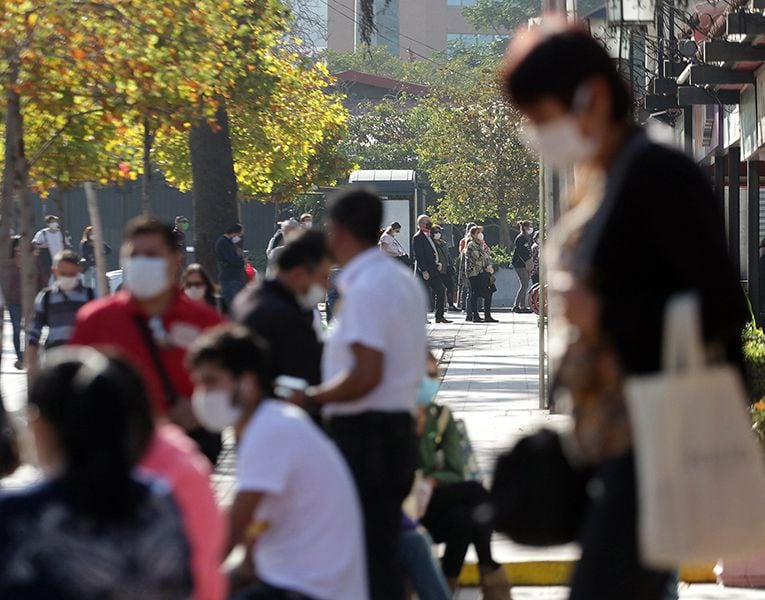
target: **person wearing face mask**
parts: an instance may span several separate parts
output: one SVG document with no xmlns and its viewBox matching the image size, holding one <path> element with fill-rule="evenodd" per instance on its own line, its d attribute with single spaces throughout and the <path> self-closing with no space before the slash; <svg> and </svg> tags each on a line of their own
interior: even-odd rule
<svg viewBox="0 0 765 600">
<path fill-rule="evenodd" d="M 218 264 L 218 276 L 223 298 L 227 306 L 232 306 L 235 297 L 245 286 L 246 281 L 245 262 L 243 250 L 239 245 L 244 235 L 244 228 L 241 224 L 237 223 L 227 229 L 225 233 L 218 238 L 215 245 L 215 252 Z"/>
<path fill-rule="evenodd" d="M 680 293 L 693 293 L 700 301 L 704 340 L 711 355 L 740 367 L 742 362 L 741 331 L 749 317 L 737 272 L 729 258 L 722 215 L 706 175 L 685 154 L 654 142 L 632 122 L 633 98 L 604 47 L 582 29 L 561 22 L 549 23 L 516 36 L 508 50 L 501 83 L 508 100 L 529 120 L 528 140 L 550 165 L 558 168 L 577 167 L 600 184 L 581 191 L 579 205 L 561 221 L 554 236 L 556 267 L 549 289 L 573 333 L 565 353 L 559 357 L 559 373 L 552 397 L 559 391 L 569 394 L 577 421 L 575 431 L 588 431 L 588 436 L 576 435 L 568 447 L 592 467 L 596 487 L 579 528 L 582 553 L 571 582 L 571 600 L 662 600 L 669 587 L 676 598 L 677 590 L 670 573 L 653 570 L 643 564 L 638 546 L 636 478 L 628 415 L 620 385 L 626 377 L 660 372 L 665 311 L 668 300 Z M 672 223 L 672 252 L 667 252 L 665 223 Z M 661 219 L 645 220 L 645 215 L 661 214 Z M 656 277 L 656 265 L 660 265 L 661 277 Z"/>
<path fill-rule="evenodd" d="M 443 229 L 439 226 L 434 226 L 432 232 L 432 237 L 436 247 L 439 262 L 442 266 L 440 277 L 444 286 L 446 299 L 448 310 L 456 312 L 455 301 L 455 284 L 454 279 L 455 273 L 454 262 L 449 253 L 449 248 L 443 237 Z"/>
<path fill-rule="evenodd" d="M 73 331 L 77 313 L 82 306 L 94 299 L 94 290 L 83 285 L 78 256 L 70 250 L 64 250 L 55 256 L 52 271 L 54 281 L 53 285 L 42 290 L 36 298 L 32 323 L 28 336 L 28 346 L 25 358 L 30 382 L 34 380 L 39 366 L 39 348 L 43 330 L 47 327 L 47 336 L 44 347 L 46 351 L 67 343 Z"/>
<path fill-rule="evenodd" d="M 419 216 L 417 220 L 418 230 L 412 240 L 412 248 L 415 261 L 415 269 L 428 291 L 437 323 L 451 323 L 444 315 L 444 297 L 445 289 L 441 277 L 445 266 L 439 261 L 437 249 L 431 234 L 433 223 L 429 216 L 424 214 Z"/>
<path fill-rule="evenodd" d="M 216 286 L 203 266 L 198 263 L 193 263 L 185 268 L 180 279 L 181 286 L 185 294 L 191 299 L 196 301 L 205 303 L 221 314 L 226 314 L 228 309 Z"/>
<path fill-rule="evenodd" d="M 491 315 L 492 295 L 493 295 L 490 277 L 494 271 L 489 251 L 484 241 L 483 226 L 473 226 L 470 231 L 470 240 L 466 246 L 464 259 L 466 275 L 470 283 L 471 290 L 469 311 L 470 321 L 477 323 L 484 322 L 499 322 Z M 478 298 L 484 298 L 484 319 L 480 317 L 478 310 Z"/>
<path fill-rule="evenodd" d="M 93 226 L 88 226 L 84 228 L 80 245 L 81 262 L 83 266 L 83 279 L 87 287 L 92 288 L 97 295 L 96 276 L 96 261 L 93 231 Z M 111 254 L 112 248 L 105 242 L 103 242 L 103 252 L 104 256 Z"/>
<path fill-rule="evenodd" d="M 314 311 L 318 303 L 325 301 L 331 265 L 325 235 L 317 230 L 305 230 L 291 238 L 279 253 L 275 274 L 257 286 L 240 295 L 232 308 L 233 319 L 267 341 L 270 348 L 273 379 L 282 374 L 304 379 L 309 385 L 318 385 L 321 381 L 322 343 L 314 326 Z"/>
<path fill-rule="evenodd" d="M 386 255 L 400 261 L 405 267 L 412 268 L 411 260 L 397 238 L 401 233 L 401 224 L 397 222 L 392 222 L 383 232 L 379 241 L 379 245 L 382 252 Z"/>
<path fill-rule="evenodd" d="M 39 484 L 0 496 L 0 597 L 8 599 L 73 598 L 88 600 L 124 597 L 171 600 L 190 599 L 193 590 L 190 551 L 181 516 L 168 485 L 134 470 L 151 440 L 153 428 L 151 412 L 142 381 L 125 362 L 109 358 L 89 348 L 70 348 L 54 350 L 30 390 L 28 405 L 29 427 L 33 435 L 37 458 L 46 476 Z M 223 594 L 204 598 L 221 600 Z"/>
<path fill-rule="evenodd" d="M 182 260 L 171 225 L 148 217 L 138 217 L 127 223 L 121 255 L 124 277 L 124 289 L 116 294 L 90 303 L 78 312 L 71 344 L 115 348 L 134 363 L 146 383 L 155 415 L 159 419 L 168 419 L 181 427 L 196 441 L 203 453 L 214 464 L 222 447 L 220 435 L 203 429 L 194 417 L 189 401 L 193 388 L 184 363 L 188 347 L 204 330 L 220 323 L 222 319 L 218 312 L 204 303 L 192 300 L 178 286 L 176 277 Z"/>
<path fill-rule="evenodd" d="M 456 591 L 458 580 L 468 548 L 472 544 L 476 550 L 484 600 L 510 600 L 510 586 L 503 569 L 493 558 L 490 544 L 492 532 L 491 526 L 477 521 L 475 515 L 477 509 L 489 501 L 489 493 L 479 481 L 465 480 L 465 465 L 462 438 L 449 408 L 435 402 L 440 383 L 437 363 L 432 354 L 428 352 L 428 369 L 419 389 L 417 401 L 418 410 L 417 429 L 420 446 L 419 467 L 422 471 L 424 482 L 432 491 L 421 521 L 436 542 L 445 544 L 441 565 L 448 584 L 452 592 Z"/>
<path fill-rule="evenodd" d="M 516 295 L 513 308 L 513 312 L 520 313 L 530 313 L 528 291 L 529 291 L 530 275 L 533 268 L 532 252 L 531 247 L 532 243 L 533 227 L 531 221 L 523 221 L 519 223 L 519 234 L 515 240 L 515 247 L 512 262 L 515 271 L 520 283 L 520 287 Z"/>
<path fill-rule="evenodd" d="M 252 548 L 252 563 L 258 582 L 231 597 L 246 600 L 365 600 L 369 598 L 364 560 L 361 510 L 350 472 L 339 451 L 298 406 L 268 397 L 271 384 L 266 345 L 252 337 L 246 328 L 238 325 L 225 325 L 207 333 L 195 343 L 188 357 L 195 385 L 192 402 L 199 420 L 212 430 L 234 427 L 239 439 L 236 473 L 237 492 L 230 511 L 230 537 L 227 552 L 241 544 Z"/>
<path fill-rule="evenodd" d="M 53 265 L 53 259 L 62 251 L 69 248 L 66 238 L 60 227 L 59 217 L 52 215 L 47 215 L 45 218 L 46 227 L 39 230 L 32 239 L 32 243 L 36 248 L 40 249 L 39 258 L 41 262 L 41 267 L 45 270 L 49 270 Z"/>
<path fill-rule="evenodd" d="M 184 216 L 180 215 L 175 217 L 174 224 L 174 233 L 176 237 L 179 250 L 184 258 L 184 263 L 185 263 L 187 252 L 187 244 L 186 235 L 190 227 L 189 219 Z"/>
</svg>

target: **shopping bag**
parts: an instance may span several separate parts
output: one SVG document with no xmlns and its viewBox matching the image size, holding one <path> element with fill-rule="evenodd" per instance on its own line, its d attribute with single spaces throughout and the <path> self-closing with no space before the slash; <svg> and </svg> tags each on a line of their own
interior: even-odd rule
<svg viewBox="0 0 765 600">
<path fill-rule="evenodd" d="M 702 337 L 699 302 L 695 295 L 683 295 L 671 299 L 665 312 L 663 352 L 663 371 L 655 375 L 627 378 L 625 389 L 632 427 L 638 480 L 639 540 L 643 563 L 658 569 L 673 569 L 682 563 L 711 561 L 749 555 L 765 548 L 765 519 L 760 518 L 765 501 L 765 462 L 762 449 L 754 438 L 746 406 L 747 399 L 739 372 L 731 365 L 707 365 Z"/>
</svg>

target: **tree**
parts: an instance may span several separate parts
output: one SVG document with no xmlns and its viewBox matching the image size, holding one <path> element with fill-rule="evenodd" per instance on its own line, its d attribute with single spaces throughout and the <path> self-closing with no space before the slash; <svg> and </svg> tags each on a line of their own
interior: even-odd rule
<svg viewBox="0 0 765 600">
<path fill-rule="evenodd" d="M 482 31 L 492 30 L 498 33 L 512 31 L 522 25 L 529 19 L 541 15 L 541 2 L 528 3 L 522 0 L 476 0 L 475 5 L 464 8 L 463 13 L 466 18 L 477 30 Z"/>
<path fill-rule="evenodd" d="M 472 220 L 496 220 L 500 234 L 500 243 L 508 249 L 512 248 L 511 223 L 536 214 L 536 199 L 538 195 L 538 162 L 520 141 L 520 116 L 505 103 L 501 96 L 498 84 L 492 75 L 486 75 L 483 82 L 467 91 L 441 90 L 427 99 L 424 107 L 429 113 L 428 126 L 423 132 L 419 146 L 423 162 L 433 188 L 443 194 L 434 210 L 434 217 L 450 223 L 463 223 Z"/>
</svg>

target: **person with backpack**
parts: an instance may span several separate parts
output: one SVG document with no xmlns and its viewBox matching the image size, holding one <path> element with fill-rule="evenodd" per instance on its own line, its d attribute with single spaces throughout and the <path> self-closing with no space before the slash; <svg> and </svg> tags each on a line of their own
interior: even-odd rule
<svg viewBox="0 0 765 600">
<path fill-rule="evenodd" d="M 47 326 L 48 332 L 44 347 L 46 351 L 50 349 L 67 343 L 73 331 L 77 313 L 82 306 L 95 298 L 93 289 L 84 285 L 78 256 L 70 250 L 64 250 L 54 257 L 52 272 L 55 282 L 40 292 L 36 298 L 32 326 L 29 332 L 26 360 L 29 380 L 34 381 L 39 363 L 39 350 L 43 329 Z"/>
<path fill-rule="evenodd" d="M 46 227 L 39 230 L 34 236 L 32 240 L 33 246 L 41 250 L 38 256 L 42 267 L 46 270 L 52 267 L 55 257 L 61 252 L 72 247 L 66 235 L 62 231 L 60 226 L 59 217 L 52 215 L 45 216 Z"/>
<path fill-rule="evenodd" d="M 423 482 L 429 485 L 432 491 L 421 521 L 436 543 L 445 543 L 445 550 L 441 562 L 441 567 L 451 590 L 456 590 L 459 577 L 468 548 L 472 543 L 477 555 L 484 600 L 510 600 L 510 585 L 502 566 L 493 559 L 490 543 L 492 532 L 491 524 L 476 520 L 476 509 L 489 502 L 489 493 L 478 480 L 466 480 L 466 463 L 463 437 L 448 407 L 434 402 L 439 386 L 438 364 L 432 354 L 428 353 L 427 374 L 420 386 L 417 402 L 418 408 L 417 431 L 420 443 L 420 456 L 419 467 L 422 472 Z"/>
</svg>

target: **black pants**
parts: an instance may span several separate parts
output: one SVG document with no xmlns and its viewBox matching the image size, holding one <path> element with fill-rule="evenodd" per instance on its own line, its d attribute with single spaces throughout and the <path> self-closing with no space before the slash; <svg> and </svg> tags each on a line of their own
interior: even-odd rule
<svg viewBox="0 0 765 600">
<path fill-rule="evenodd" d="M 471 289 L 469 310 L 471 315 L 475 318 L 480 316 L 478 310 L 478 303 L 479 297 L 484 297 L 484 312 L 486 318 L 491 318 L 491 312 L 492 294 L 489 288 L 489 273 L 482 273 L 477 276 L 469 278 Z"/>
<path fill-rule="evenodd" d="M 263 582 L 260 582 L 232 595 L 231 600 L 313 600 L 312 598 L 304 594 L 275 587 Z"/>
<path fill-rule="evenodd" d="M 201 452 L 208 458 L 213 466 L 215 466 L 222 449 L 222 438 L 221 434 L 208 431 L 203 428 L 199 428 L 186 434 L 197 443 Z"/>
<path fill-rule="evenodd" d="M 448 306 L 453 306 L 455 303 L 455 288 L 454 279 L 452 274 L 442 274 L 440 275 L 445 291 L 445 295 Z"/>
<path fill-rule="evenodd" d="M 413 420 L 408 413 L 365 412 L 359 415 L 332 418 L 328 424 L 328 431 L 347 461 L 355 480 L 364 515 L 367 560 L 371 600 L 401 600 L 404 596 L 404 578 L 399 552 L 401 521 L 401 505 L 411 489 L 416 460 L 417 449 Z"/>
<path fill-rule="evenodd" d="M 455 578 L 459 576 L 469 545 L 474 544 L 479 565 L 494 569 L 500 567 L 492 558 L 490 546 L 492 530 L 490 525 L 476 521 L 474 514 L 478 507 L 489 502 L 489 494 L 481 484 L 475 481 L 466 481 L 436 487 L 422 521 L 436 542 L 446 544 L 444 555 L 441 563 L 444 575 L 448 578 Z"/>
<path fill-rule="evenodd" d="M 430 300 L 436 319 L 444 318 L 444 297 L 445 289 L 440 274 L 436 273 L 437 274 L 431 274 L 427 281 L 423 279 L 422 280 L 427 289 L 428 296 Z"/>
<path fill-rule="evenodd" d="M 580 536 L 582 555 L 572 579 L 570 600 L 663 600 L 671 574 L 647 569 L 640 564 L 637 536 L 637 507 L 635 469 L 632 454 L 603 463 L 593 477 L 601 483 L 590 487 L 598 492 L 587 511 Z"/>
</svg>

